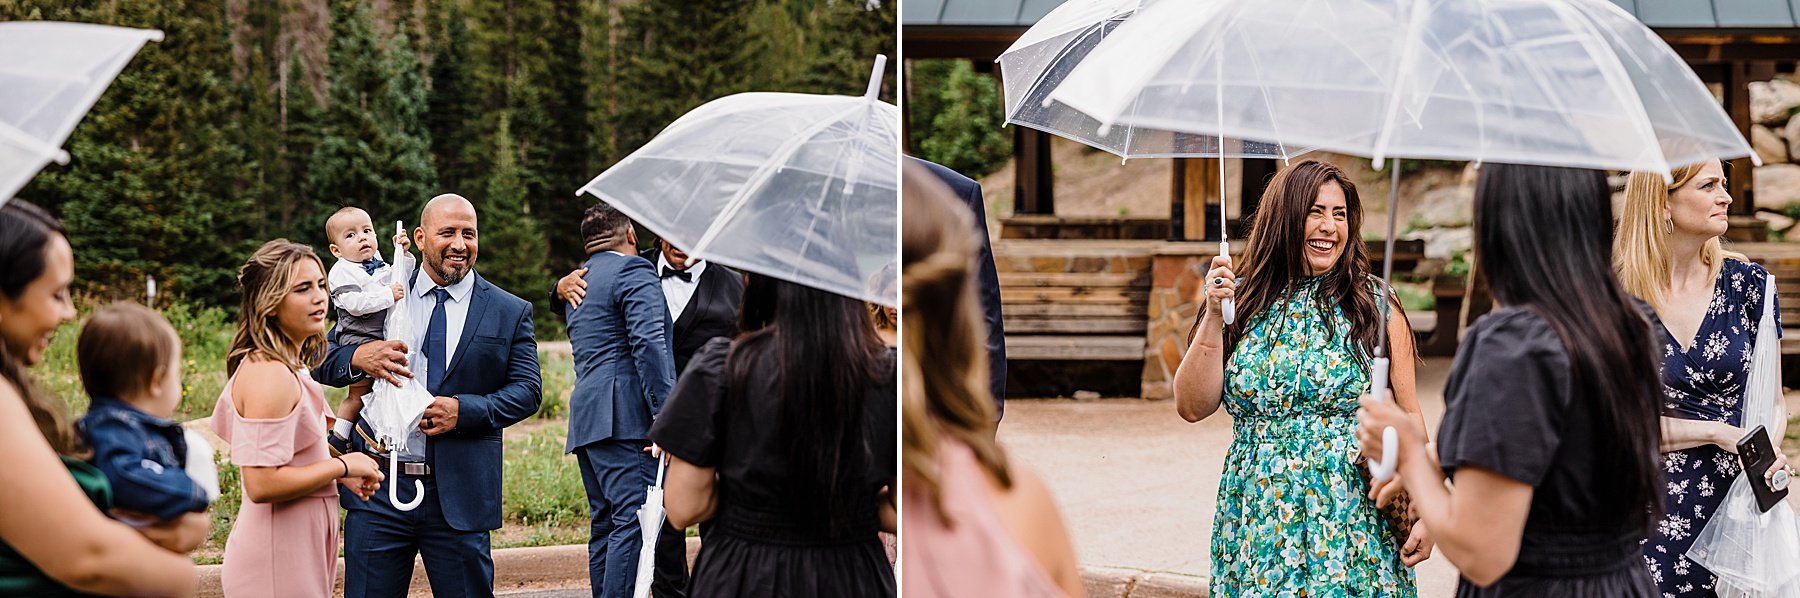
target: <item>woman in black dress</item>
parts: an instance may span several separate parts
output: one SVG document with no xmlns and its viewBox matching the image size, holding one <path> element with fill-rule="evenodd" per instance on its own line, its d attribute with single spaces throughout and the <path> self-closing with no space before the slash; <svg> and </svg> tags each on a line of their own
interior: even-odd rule
<svg viewBox="0 0 1800 598">
<path fill-rule="evenodd" d="M 893 504 L 889 491 L 897 472 L 894 352 L 880 341 L 861 301 L 764 276 L 750 275 L 740 317 L 742 334 L 735 339 L 713 339 L 696 353 L 651 427 L 650 438 L 671 456 L 665 492 L 668 519 L 678 530 L 700 521 L 710 521 L 691 579 L 691 596 L 894 596 L 895 577 L 877 532 L 894 530 Z"/>
<path fill-rule="evenodd" d="M 1656 594 L 1637 549 L 1656 510 L 1660 476 L 1657 367 L 1649 308 L 1626 294 L 1613 273 L 1609 192 L 1602 172 L 1490 163 L 1482 168 L 1475 204 L 1475 253 L 1497 303 L 1506 306 L 1484 317 L 1466 333 L 1445 386 L 1446 408 L 1434 459 L 1416 422 L 1391 402 L 1364 397 L 1358 433 L 1366 454 L 1379 456 L 1383 427 L 1399 431 L 1399 474 L 1422 521 L 1430 528 L 1440 550 L 1463 573 L 1457 596 L 1567 596 L 1650 597 Z M 1455 488 L 1443 486 L 1447 474 Z"/>
</svg>

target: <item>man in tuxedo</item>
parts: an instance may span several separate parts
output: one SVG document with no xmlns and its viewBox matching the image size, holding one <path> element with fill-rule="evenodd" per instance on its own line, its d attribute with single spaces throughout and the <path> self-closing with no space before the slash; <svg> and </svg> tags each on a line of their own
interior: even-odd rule
<svg viewBox="0 0 1800 598">
<path fill-rule="evenodd" d="M 665 240 L 658 239 L 655 248 L 644 256 L 656 265 L 669 312 L 674 321 L 672 347 L 677 378 L 684 371 L 692 355 L 711 338 L 734 337 L 738 334 L 738 312 L 742 299 L 744 279 L 740 273 L 722 265 L 692 258 Z M 657 543 L 652 593 L 658 598 L 681 598 L 685 597 L 688 578 L 685 533 L 665 523 Z M 580 305 L 587 292 L 586 269 L 577 269 L 558 281 L 552 293 L 553 305 Z"/>
<path fill-rule="evenodd" d="M 978 283 L 978 297 L 987 327 L 986 346 L 989 358 L 990 386 L 996 408 L 996 420 L 1003 415 L 1006 375 L 1005 336 L 999 285 L 986 223 L 984 201 L 979 183 L 944 166 L 907 155 L 907 160 L 925 167 L 942 181 L 963 201 L 973 214 L 977 230 L 970 232 L 979 236 L 976 272 Z"/>
<path fill-rule="evenodd" d="M 590 252 L 583 279 L 591 294 L 564 309 L 575 362 L 576 381 L 571 396 L 567 451 L 577 456 L 589 501 L 591 522 L 589 570 L 593 596 L 631 596 L 642 540 L 637 515 L 656 473 L 657 459 L 649 453 L 648 429 L 673 387 L 675 376 L 668 340 L 672 333 L 661 281 L 651 263 L 636 254 L 637 240 L 627 216 L 601 202 L 585 211 L 580 227 Z"/>
<path fill-rule="evenodd" d="M 415 480 L 423 485 L 425 497 L 415 510 L 399 511 L 384 490 L 365 502 L 340 487 L 340 502 L 347 511 L 344 526 L 347 598 L 402 597 L 408 593 L 415 554 L 422 558 L 434 596 L 493 596 L 493 568 L 488 533 L 501 526 L 502 430 L 537 413 L 542 396 L 530 303 L 494 286 L 474 271 L 478 255 L 477 213 L 471 201 L 448 193 L 431 199 L 422 210 L 413 243 L 421 249 L 423 277 L 415 270 L 398 309 L 407 309 L 419 329 L 413 341 L 378 341 L 352 345 L 330 344 L 325 361 L 312 374 L 322 384 L 341 387 L 370 375 L 397 383 L 412 376 L 406 356 L 416 346 L 424 362 L 412 383 L 421 383 L 435 396 L 400 454 L 369 445 L 366 425 L 352 439 L 352 449 L 376 455 L 377 460 L 397 459 L 398 476 L 385 482 L 396 486 L 400 500 L 411 502 Z"/>
</svg>

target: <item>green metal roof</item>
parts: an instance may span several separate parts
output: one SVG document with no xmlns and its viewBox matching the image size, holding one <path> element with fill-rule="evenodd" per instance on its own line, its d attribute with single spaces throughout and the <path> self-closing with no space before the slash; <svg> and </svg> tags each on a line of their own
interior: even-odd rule
<svg viewBox="0 0 1800 598">
<path fill-rule="evenodd" d="M 1800 0 L 1610 0 L 1638 17 L 1640 21 L 1654 28 L 1800 28 Z M 1059 4 L 1062 0 L 906 0 L 902 5 L 901 22 L 905 26 L 1029 27 Z"/>
</svg>

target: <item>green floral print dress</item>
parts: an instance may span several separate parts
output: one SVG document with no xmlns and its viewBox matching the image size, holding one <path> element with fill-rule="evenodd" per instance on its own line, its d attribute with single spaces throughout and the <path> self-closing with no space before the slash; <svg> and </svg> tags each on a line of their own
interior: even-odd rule
<svg viewBox="0 0 1800 598">
<path fill-rule="evenodd" d="M 1343 311 L 1333 304 L 1329 332 L 1315 302 L 1320 277 L 1298 281 L 1287 293 L 1252 318 L 1246 333 L 1226 363 L 1223 404 L 1233 420 L 1234 439 L 1228 451 L 1218 494 L 1211 550 L 1213 597 L 1310 596 L 1415 597 L 1414 572 L 1402 564 L 1353 458 L 1359 449 L 1354 430 L 1358 398 L 1368 387 L 1369 375 L 1348 335 L 1350 324 Z"/>
</svg>

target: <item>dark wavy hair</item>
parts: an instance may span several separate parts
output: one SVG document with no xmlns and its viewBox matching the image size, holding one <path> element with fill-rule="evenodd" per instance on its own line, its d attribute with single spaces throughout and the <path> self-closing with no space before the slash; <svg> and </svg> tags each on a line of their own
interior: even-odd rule
<svg viewBox="0 0 1800 598">
<path fill-rule="evenodd" d="M 1224 352 L 1229 356 L 1259 314 L 1277 301 L 1296 282 L 1307 277 L 1305 230 L 1308 214 L 1321 188 L 1329 182 L 1341 187 L 1345 197 L 1347 217 L 1344 248 L 1337 262 L 1320 283 L 1320 292 L 1315 294 L 1315 308 L 1327 316 L 1335 306 L 1341 308 L 1351 324 L 1348 335 L 1359 352 L 1356 358 L 1359 363 L 1373 354 L 1385 329 L 1370 269 L 1368 250 L 1361 238 L 1363 211 L 1355 183 L 1337 166 L 1314 160 L 1303 160 L 1279 171 L 1264 191 L 1247 240 L 1247 249 L 1236 265 L 1236 273 L 1244 280 L 1238 288 L 1235 321 L 1224 330 Z M 1390 309 L 1404 317 L 1404 311 L 1390 293 Z M 1324 317 L 1327 332 L 1335 335 L 1333 318 Z M 1198 317 L 1188 336 L 1190 344 L 1198 326 Z"/>
<path fill-rule="evenodd" d="M 879 339 L 862 301 L 763 275 L 751 274 L 746 283 L 739 327 L 745 331 L 735 342 L 727 359 L 727 377 L 734 404 L 742 404 L 752 371 L 771 371 L 777 378 L 779 435 L 791 483 L 801 486 L 814 503 L 801 506 L 827 513 L 831 534 L 841 533 L 852 524 L 859 506 L 876 498 L 875 488 L 859 488 L 858 474 L 875 468 L 876 450 L 867 437 L 866 415 L 871 406 L 870 390 L 894 372 L 886 360 L 887 346 Z M 893 444 L 892 437 L 875 441 Z M 893 397 L 885 404 L 891 409 Z"/>
<path fill-rule="evenodd" d="M 66 238 L 61 223 L 37 206 L 15 198 L 0 206 L 0 293 L 11 299 L 18 299 L 27 286 L 45 273 L 47 252 L 53 237 Z M 88 452 L 71 424 L 63 402 L 43 391 L 24 371 L 24 364 L 0 342 L 0 376 L 18 388 L 27 408 L 45 439 L 58 454 L 84 458 Z"/>
<path fill-rule="evenodd" d="M 1594 473 L 1594 487 L 1619 489 L 1624 501 L 1608 512 L 1624 517 L 1657 517 L 1660 464 L 1659 396 L 1661 389 L 1655 340 L 1643 306 L 1626 292 L 1613 271 L 1612 218 L 1609 187 L 1602 171 L 1488 163 L 1481 168 L 1474 204 L 1474 254 L 1496 302 L 1529 310 L 1548 322 L 1558 335 L 1570 359 L 1572 404 L 1592 409 L 1598 468 Z"/>
</svg>

